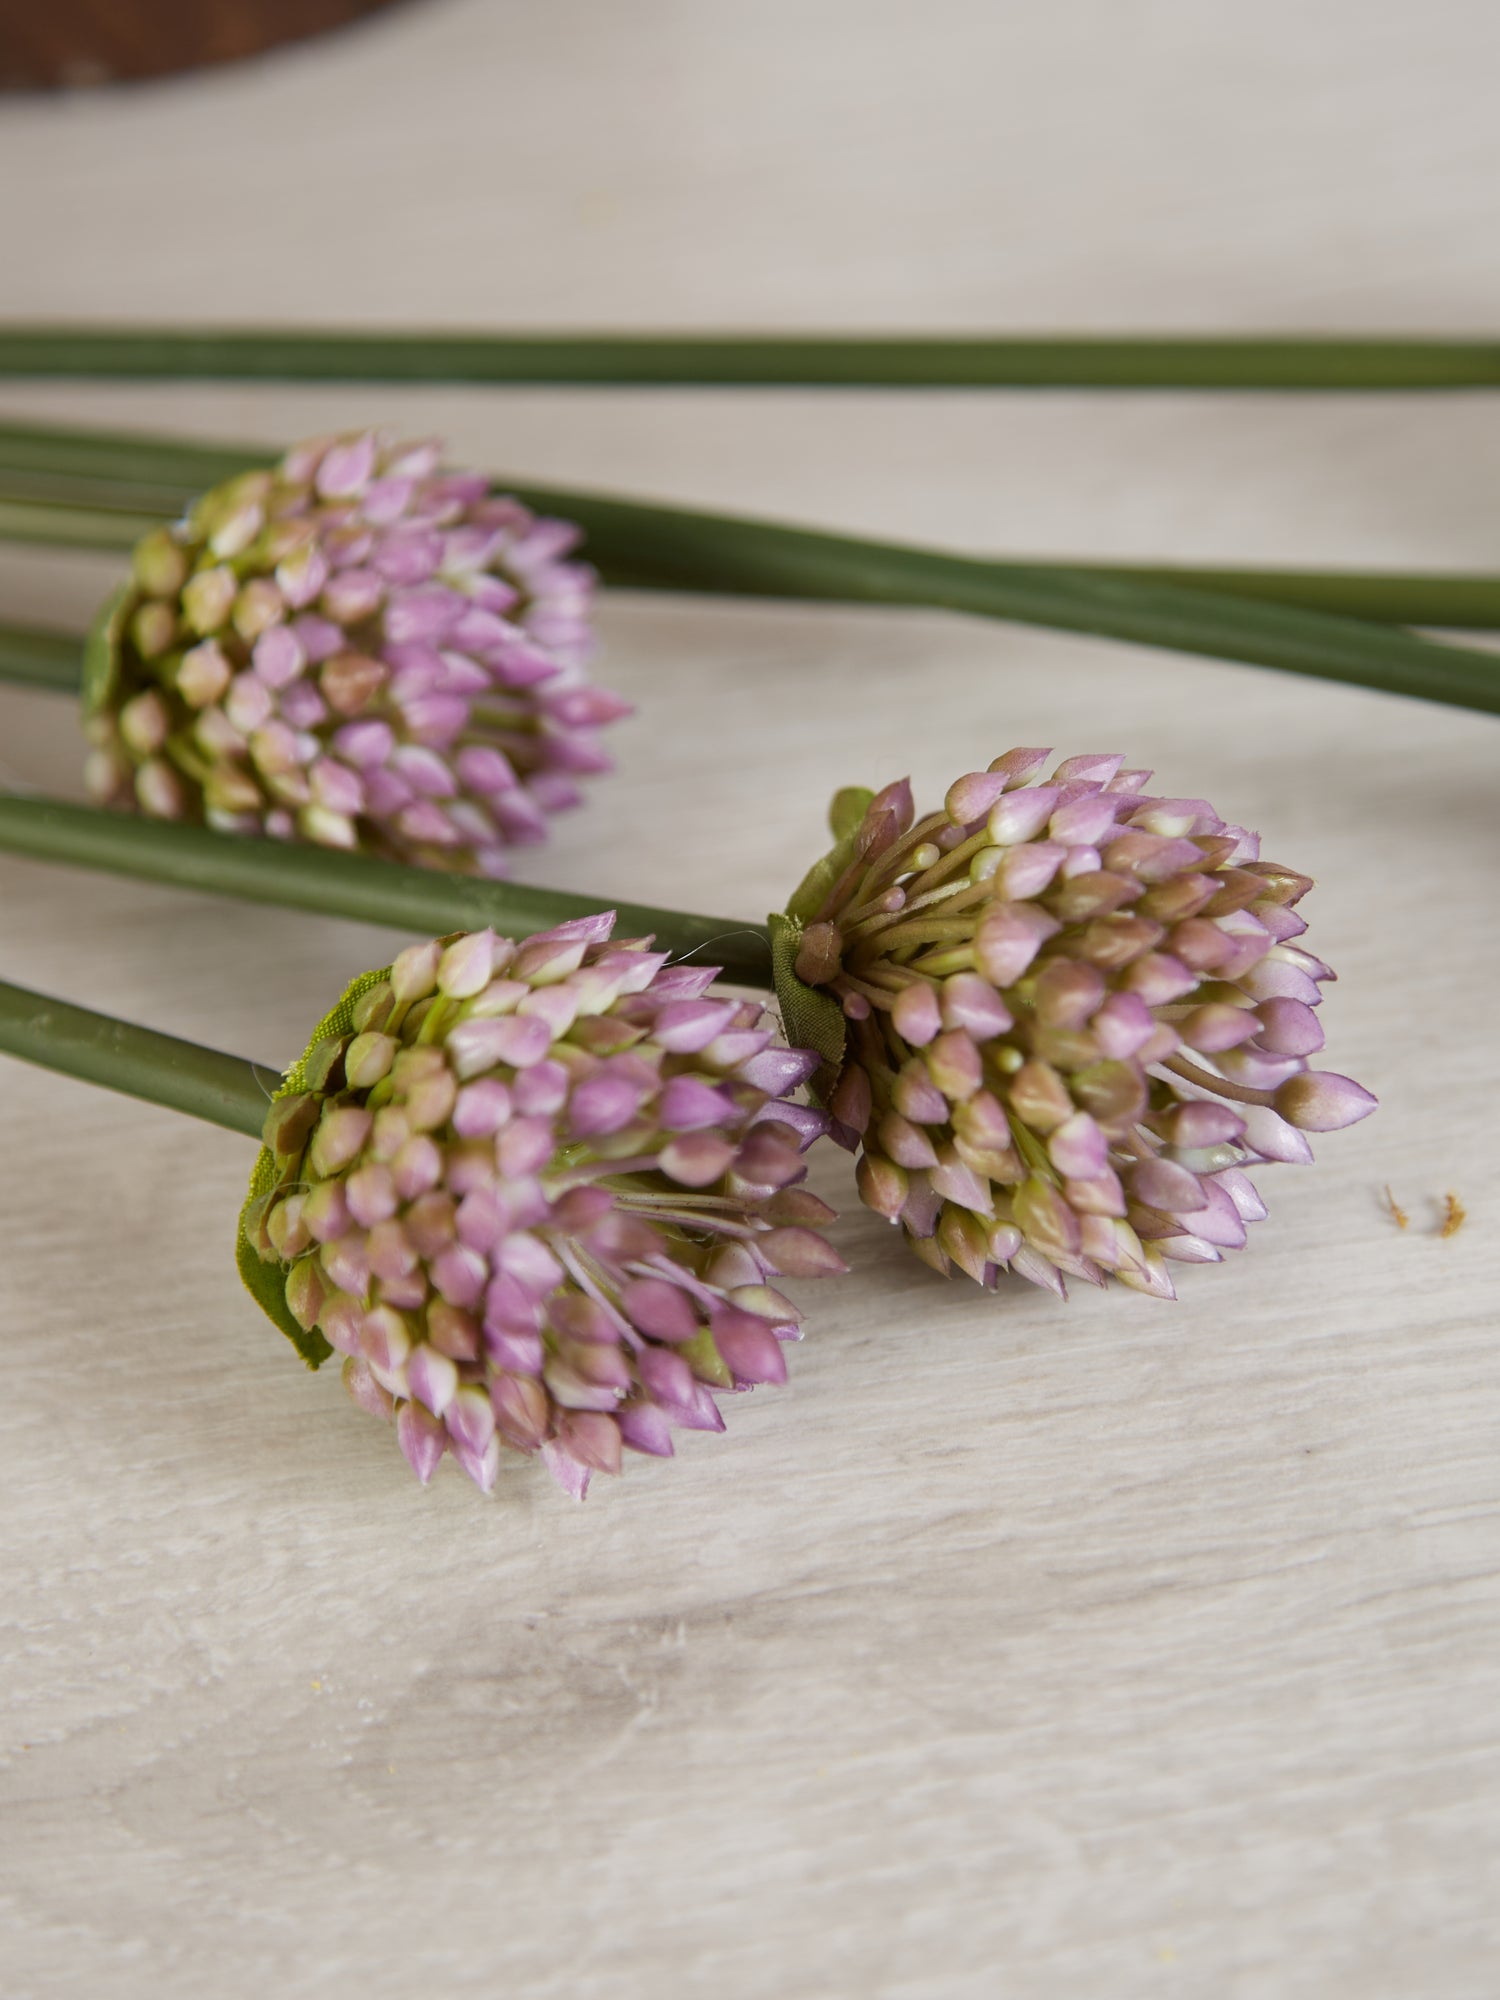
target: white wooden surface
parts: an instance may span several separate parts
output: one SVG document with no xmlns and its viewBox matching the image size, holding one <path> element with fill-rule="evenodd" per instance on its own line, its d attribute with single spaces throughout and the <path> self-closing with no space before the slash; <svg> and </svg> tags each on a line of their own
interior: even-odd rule
<svg viewBox="0 0 1500 2000">
<path fill-rule="evenodd" d="M 418 1492 L 385 1433 L 297 1364 L 239 1291 L 228 1251 L 249 1149 L 240 1141 L 7 1063 L 1 1153 L 0 1992 L 27 1996 L 777 1996 L 1488 2000 L 1500 1982 L 1500 1531 L 1494 722 L 1241 669 L 936 617 L 619 599 L 605 610 L 606 677 L 641 706 L 618 736 L 621 772 L 535 862 L 539 880 L 759 916 L 801 871 L 834 785 L 912 772 L 924 794 L 1015 741 L 1121 750 L 1263 830 L 1272 853 L 1318 875 L 1313 940 L 1344 974 L 1327 1007 L 1332 1060 L 1381 1092 L 1379 1118 L 1321 1143 L 1318 1169 L 1267 1174 L 1273 1214 L 1233 1266 L 1186 1275 L 1180 1306 L 943 1286 L 856 1206 L 841 1155 L 816 1168 L 856 1275 L 819 1289 L 791 1382 L 575 1507 L 523 1467 L 487 1506 L 455 1475 Z M 517 325 L 1495 329 L 1500 22 L 1482 5 L 927 4 L 454 0 L 232 75 L 0 110 L 0 300 L 6 313 Z M 528 472 L 1012 550 L 1493 565 L 1500 399 L 1284 400 L 9 388 L 0 408 L 274 439 L 369 417 L 446 430 L 463 456 Z M 387 955 L 390 936 L 8 862 L 0 867 L 3 973 L 261 1057 L 282 1060 L 348 974 Z M 0 698 L 4 778 L 77 789 L 67 710 L 11 691 Z M 13 617 L 81 614 L 109 567 L 3 554 L 0 602 Z M 1459 1236 L 1433 1233 L 1447 1189 L 1471 1211 Z M 1382 1209 L 1387 1180 L 1412 1215 L 1404 1234 Z"/>
</svg>

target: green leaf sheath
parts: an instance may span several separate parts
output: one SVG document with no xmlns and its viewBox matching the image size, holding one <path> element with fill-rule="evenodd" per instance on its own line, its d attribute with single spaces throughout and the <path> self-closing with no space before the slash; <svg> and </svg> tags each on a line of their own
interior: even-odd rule
<svg viewBox="0 0 1500 2000">
<path fill-rule="evenodd" d="M 0 332 L 0 375 L 15 378 L 314 381 L 691 387 L 702 386 L 1372 391 L 1473 389 L 1500 386 L 1500 342 L 1488 340 L 1291 337 L 889 337 L 862 335 L 721 335 L 300 332 L 276 329 L 17 326 Z"/>
<path fill-rule="evenodd" d="M 608 581 L 644 587 L 831 601 L 929 606 L 1255 664 L 1491 712 L 1500 711 L 1500 670 L 1492 655 L 1329 613 L 1083 566 L 997 562 L 757 520 L 507 481 L 500 481 L 541 512 L 566 514 L 586 531 L 589 555 Z M 120 547 L 133 542 L 143 524 L 125 509 L 112 517 L 103 504 L 112 488 L 83 455 L 83 436 L 63 436 L 72 469 L 48 474 L 33 464 L 27 477 L 71 494 L 82 524 L 75 539 L 83 543 L 114 519 Z M 9 512 L 65 518 L 70 508 L 60 500 L 6 501 L 7 434 L 0 432 L 0 535 Z M 33 429 L 24 433 L 22 452 L 33 459 L 44 455 L 58 435 Z M 205 451 L 216 475 L 257 461 L 248 452 L 232 462 L 223 446 Z M 153 477 L 182 448 L 151 443 Z M 205 482 L 194 474 L 183 479 L 182 504 Z M 119 448 L 117 436 L 99 441 L 105 455 Z M 193 447 L 178 469 L 195 463 Z"/>
<path fill-rule="evenodd" d="M 314 846 L 262 841 L 35 797 L 0 795 L 0 851 L 260 902 L 399 928 L 428 936 L 492 926 L 505 935 L 525 936 L 571 919 L 614 907 L 620 936 L 653 935 L 661 949 L 721 966 L 726 981 L 766 989 L 772 984 L 768 935 L 764 925 L 665 910 L 599 897 L 483 880 L 415 868 Z"/>
<path fill-rule="evenodd" d="M 795 969 L 804 926 L 796 916 L 774 912 L 769 919 L 776 995 L 788 1044 L 817 1051 L 823 1062 L 811 1081 L 813 1093 L 820 1103 L 825 1101 L 837 1080 L 844 1053 L 847 1026 L 839 1002 L 829 993 L 807 985 L 798 977 Z"/>
<path fill-rule="evenodd" d="M 316 1328 L 304 1328 L 289 1309 L 286 1297 L 287 1265 L 264 1261 L 252 1241 L 249 1226 L 253 1212 L 288 1170 L 269 1147 L 263 1145 L 255 1163 L 237 1227 L 236 1264 L 246 1289 L 310 1367 L 314 1370 L 335 1351 Z M 324 1038 L 349 1035 L 353 1028 L 353 1009 L 358 999 L 385 977 L 388 967 L 359 974 L 315 1028 L 301 1056 L 291 1065 L 274 1096 L 278 1098 L 306 1089 L 308 1061 Z"/>
<path fill-rule="evenodd" d="M 281 1082 L 281 1072 L 0 981 L 0 1052 L 257 1138 L 271 1097 Z"/>
</svg>

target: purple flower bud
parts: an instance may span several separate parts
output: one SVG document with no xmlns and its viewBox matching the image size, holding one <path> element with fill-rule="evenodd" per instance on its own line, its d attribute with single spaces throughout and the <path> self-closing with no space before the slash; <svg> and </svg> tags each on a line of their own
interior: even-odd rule
<svg viewBox="0 0 1500 2000">
<path fill-rule="evenodd" d="M 482 1492 L 487 1494 L 492 1490 L 499 1471 L 500 1449 L 497 1438 L 493 1434 L 483 1448 L 472 1447 L 454 1440 L 452 1444 L 453 1455 L 464 1472 Z"/>
<path fill-rule="evenodd" d="M 552 1035 L 545 1021 L 518 1015 L 487 1019 L 479 1018 L 462 1021 L 450 1030 L 444 1043 L 456 1076 L 463 1080 L 484 1074 L 502 1063 L 521 1070 L 543 1059 L 552 1045 Z"/>
<path fill-rule="evenodd" d="M 1341 1129 L 1366 1117 L 1377 1108 L 1377 1099 L 1353 1080 L 1330 1072 L 1304 1072 L 1291 1078 L 1276 1091 L 1275 1108 L 1278 1114 L 1301 1131 L 1325 1132 Z"/>
<path fill-rule="evenodd" d="M 1221 1003 L 1209 1003 L 1192 1009 L 1178 1024 L 1181 1040 L 1190 1048 L 1213 1055 L 1229 1050 L 1254 1037 L 1259 1031 L 1260 1023 L 1254 1010 Z"/>
<path fill-rule="evenodd" d="M 966 826 L 986 817 L 1005 791 L 1010 780 L 1003 770 L 980 773 L 972 773 L 958 780 L 950 787 L 945 800 L 945 812 L 955 825 Z"/>
<path fill-rule="evenodd" d="M 1149 1157 L 1140 1161 L 1127 1176 L 1127 1185 L 1136 1200 L 1170 1214 L 1195 1213 L 1206 1206 L 1207 1198 L 1198 1177 L 1183 1167 L 1163 1158 Z"/>
<path fill-rule="evenodd" d="M 775 1096 L 783 1096 L 807 1081 L 818 1067 L 820 1059 L 814 1051 L 771 1046 L 738 1065 L 740 1079 Z"/>
<path fill-rule="evenodd" d="M 1324 1045 L 1323 1030 L 1311 1007 L 1290 997 L 1273 997 L 1262 1002 L 1256 1010 L 1260 1024 L 1259 1045 L 1275 1054 L 1302 1057 L 1317 1053 Z"/>
<path fill-rule="evenodd" d="M 714 1344 L 738 1385 L 786 1381 L 786 1362 L 782 1347 L 766 1323 L 758 1317 L 725 1305 L 713 1313 L 710 1323 Z"/>
<path fill-rule="evenodd" d="M 1008 790 L 1028 784 L 1041 770 L 1053 753 L 1047 748 L 1013 749 L 996 758 L 989 767 L 990 771 L 1004 773 Z"/>
<path fill-rule="evenodd" d="M 1049 886 L 1068 856 L 1068 849 L 1056 840 L 1040 840 L 1002 849 L 986 849 L 986 856 L 998 856 L 998 863 L 993 872 L 999 894 L 1010 900 L 1019 901 L 1038 895 Z"/>
<path fill-rule="evenodd" d="M 1222 1250 L 1202 1237 L 1184 1234 L 1163 1239 L 1159 1247 L 1161 1255 L 1170 1260 L 1196 1264 L 1210 1264 L 1222 1261 Z"/>
<path fill-rule="evenodd" d="M 1051 816 L 1048 829 L 1051 840 L 1074 846 L 1093 847 L 1115 826 L 1118 800 L 1103 792 L 1065 801 Z"/>
<path fill-rule="evenodd" d="M 840 1274 L 848 1268 L 844 1261 L 816 1230 L 802 1226 L 775 1228 L 757 1241 L 757 1248 L 774 1272 L 790 1277 L 805 1278 Z"/>
<path fill-rule="evenodd" d="M 1172 1145 L 1187 1150 L 1195 1150 L 1238 1139 L 1244 1131 L 1244 1121 L 1230 1105 L 1200 1099 L 1177 1105 L 1161 1115 L 1160 1129 Z"/>
<path fill-rule="evenodd" d="M 1087 1113 L 1077 1112 L 1052 1133 L 1048 1141 L 1048 1154 L 1059 1172 L 1070 1178 L 1090 1179 L 1102 1173 L 1108 1165 L 1108 1146 L 1104 1135 L 1096 1123 Z"/>
<path fill-rule="evenodd" d="M 1061 794 L 1058 787 L 1040 787 L 1035 789 L 1010 791 L 997 804 L 989 815 L 988 828 L 991 839 L 997 846 L 1011 846 L 1031 840 L 1039 834 L 1060 802 Z"/>
<path fill-rule="evenodd" d="M 1211 1178 L 1205 1177 L 1198 1184 L 1207 1204 L 1192 1216 L 1192 1233 L 1216 1247 L 1241 1248 L 1247 1239 L 1245 1221 L 1229 1193 Z"/>
<path fill-rule="evenodd" d="M 1090 1025 L 1101 1052 L 1108 1059 L 1123 1060 L 1135 1055 L 1148 1042 L 1157 1024 L 1144 1000 L 1135 993 L 1116 991 L 1111 993 L 1096 1012 Z"/>
<path fill-rule="evenodd" d="M 996 987 L 1007 988 L 1015 984 L 1030 966 L 1042 945 L 1062 928 L 1055 917 L 1038 906 L 1027 902 L 1005 902 L 991 906 L 981 919 L 974 936 L 974 952 L 984 976 Z"/>
<path fill-rule="evenodd" d="M 904 1040 L 916 1047 L 923 1047 L 932 1041 L 942 1028 L 942 1015 L 938 995 L 934 987 L 926 980 L 916 980 L 902 989 L 896 997 L 892 1012 L 893 1025 Z"/>
<path fill-rule="evenodd" d="M 671 1439 L 671 1422 L 666 1412 L 654 1404 L 642 1401 L 623 1404 L 614 1414 L 622 1440 L 630 1448 L 643 1453 L 659 1456 L 672 1456 L 674 1449 Z"/>
<path fill-rule="evenodd" d="M 941 1009 L 942 1025 L 947 1028 L 964 1030 L 980 1041 L 989 1041 L 1013 1025 L 1012 1015 L 991 985 L 977 974 L 959 973 L 947 979 L 941 988 Z"/>
<path fill-rule="evenodd" d="M 456 1093 L 452 1117 L 454 1131 L 459 1137 L 470 1138 L 493 1136 L 508 1122 L 512 1111 L 512 1092 L 498 1077 L 489 1075 L 466 1084 Z"/>
<path fill-rule="evenodd" d="M 378 1383 L 363 1356 L 352 1356 L 343 1364 L 342 1379 L 346 1390 L 357 1406 L 371 1415 L 389 1420 L 395 1412 L 391 1394 Z"/>
<path fill-rule="evenodd" d="M 1317 982 L 1297 966 L 1268 956 L 1241 975 L 1239 983 L 1254 1000 L 1262 1002 L 1275 998 L 1284 998 L 1298 1002 L 1310 1008 L 1318 1006 L 1321 998 Z"/>
<path fill-rule="evenodd" d="M 495 939 L 493 931 L 486 930 L 462 936 L 442 953 L 437 970 L 438 991 L 452 999 L 470 999 L 487 987 L 492 974 Z"/>
<path fill-rule="evenodd" d="M 586 1497 L 591 1472 L 556 1441 L 549 1441 L 540 1448 L 543 1461 L 562 1490 L 572 1498 L 581 1501 Z"/>
<path fill-rule="evenodd" d="M 733 1108 L 720 1090 L 697 1077 L 682 1075 L 670 1079 L 662 1091 L 656 1114 L 664 1130 L 675 1132 L 713 1127 L 728 1123 L 733 1117 Z"/>
<path fill-rule="evenodd" d="M 1114 779 L 1124 763 L 1124 756 L 1113 754 L 1088 754 L 1075 756 L 1062 760 L 1052 775 L 1051 782 L 1056 784 L 1086 783 L 1106 787 Z"/>
<path fill-rule="evenodd" d="M 457 1394 L 459 1383 L 458 1371 L 454 1361 L 433 1346 L 424 1344 L 413 1352 L 406 1364 L 408 1385 L 412 1397 L 429 1411 L 434 1418 L 441 1418 Z"/>
<path fill-rule="evenodd" d="M 507 1442 L 519 1450 L 530 1452 L 538 1450 L 547 1438 L 553 1420 L 549 1397 L 540 1382 L 515 1375 L 501 1374 L 492 1379 L 489 1391 L 497 1429 Z"/>
<path fill-rule="evenodd" d="M 732 1005 L 721 1001 L 686 999 L 672 1002 L 662 1009 L 657 1026 L 657 1036 L 662 1046 L 674 1053 L 697 1053 L 707 1048 L 732 1020 L 734 1012 Z"/>
<path fill-rule="evenodd" d="M 1303 1134 L 1267 1106 L 1254 1105 L 1246 1108 L 1244 1114 L 1244 1139 L 1247 1146 L 1264 1160 L 1296 1164 L 1310 1164 L 1313 1154 Z"/>
</svg>

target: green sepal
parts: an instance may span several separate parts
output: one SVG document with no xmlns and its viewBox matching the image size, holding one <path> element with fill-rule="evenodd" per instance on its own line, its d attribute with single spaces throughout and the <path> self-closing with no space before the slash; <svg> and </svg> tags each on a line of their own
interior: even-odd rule
<svg viewBox="0 0 1500 2000">
<path fill-rule="evenodd" d="M 120 650 L 123 644 L 127 612 L 135 604 L 136 594 L 132 581 L 119 587 L 106 601 L 90 626 L 84 645 L 82 680 L 82 703 L 85 716 L 93 716 L 114 703 L 118 693 Z"/>
<path fill-rule="evenodd" d="M 844 1057 L 846 1026 L 842 1009 L 831 995 L 802 981 L 794 971 L 804 927 L 800 919 L 789 914 L 773 913 L 768 917 L 774 982 L 788 1045 L 816 1050 L 823 1061 L 808 1086 L 819 1102 L 824 1102 L 837 1079 Z"/>
<path fill-rule="evenodd" d="M 304 1330 L 292 1314 L 285 1299 L 286 1265 L 263 1261 L 249 1236 L 246 1223 L 253 1204 L 275 1186 L 283 1172 L 270 1148 L 263 1147 L 257 1158 L 237 1227 L 236 1262 L 243 1284 L 266 1315 L 288 1339 L 309 1368 L 315 1370 L 335 1351 L 316 1328 Z M 287 1071 L 271 1102 L 308 1089 L 307 1070 L 315 1051 L 328 1039 L 346 1037 L 354 1031 L 353 1010 L 363 995 L 389 976 L 389 966 L 359 975 L 344 992 L 336 1006 L 318 1023 L 301 1058 Z"/>
<path fill-rule="evenodd" d="M 803 924 L 815 918 L 827 897 L 852 860 L 854 840 L 874 793 L 867 788 L 850 787 L 839 790 L 832 801 L 829 814 L 830 827 L 835 837 L 835 846 L 814 864 L 803 879 L 787 905 L 787 914 Z"/>
<path fill-rule="evenodd" d="M 876 793 L 869 787 L 841 787 L 831 802 L 828 819 L 836 845 L 806 873 L 783 913 L 772 913 L 769 919 L 774 984 L 789 1045 L 814 1049 L 823 1059 L 809 1085 L 813 1095 L 822 1103 L 831 1092 L 843 1063 L 847 1025 L 841 1008 L 832 996 L 803 982 L 794 970 L 805 925 L 815 918 L 853 858 L 854 842 Z"/>
<path fill-rule="evenodd" d="M 829 824 L 836 841 L 844 841 L 858 829 L 875 797 L 874 791 L 869 787 L 842 787 L 834 796 L 829 809 Z"/>
</svg>

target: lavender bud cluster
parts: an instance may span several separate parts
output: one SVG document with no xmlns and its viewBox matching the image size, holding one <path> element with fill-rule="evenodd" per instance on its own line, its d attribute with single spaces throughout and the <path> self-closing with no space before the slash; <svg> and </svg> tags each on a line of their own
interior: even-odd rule
<svg viewBox="0 0 1500 2000">
<path fill-rule="evenodd" d="M 180 524 L 153 532 L 136 547 L 130 581 L 97 630 L 89 676 L 87 786 L 100 802 L 228 832 L 307 841 L 435 868 L 503 876 L 509 848 L 545 839 L 547 814 L 578 803 L 579 779 L 610 768 L 597 732 L 629 706 L 587 679 L 594 572 L 570 557 L 580 532 L 492 491 L 483 475 L 442 470 L 436 443 L 408 445 L 368 432 L 299 445 L 273 470 L 247 472 L 206 494 Z"/>
<path fill-rule="evenodd" d="M 833 1211 L 803 1187 L 805 1150 L 827 1125 L 822 1113 L 788 1101 L 817 1059 L 779 1044 L 761 1004 L 710 994 L 716 968 L 671 964 L 644 939 L 612 940 L 613 914 L 600 914 L 515 943 L 486 930 L 413 946 L 357 998 L 347 1029 L 315 1044 L 267 1116 L 261 1185 L 242 1224 L 252 1254 L 277 1274 L 291 1318 L 345 1355 L 345 1382 L 360 1405 L 394 1420 L 401 1451 L 425 1484 L 446 1452 L 487 1492 L 506 1450 L 540 1454 L 564 1489 L 581 1498 L 593 1472 L 618 1472 L 623 1450 L 670 1455 L 674 1428 L 722 1430 L 719 1394 L 785 1379 L 784 1343 L 799 1337 L 800 1313 L 771 1280 L 839 1272 L 845 1267 L 819 1231 Z"/>
<path fill-rule="evenodd" d="M 956 1267 L 988 1287 L 1006 1270 L 1065 1296 L 1067 1276 L 1173 1297 L 1169 1262 L 1215 1263 L 1266 1213 L 1249 1171 L 1265 1163 L 1311 1160 L 1306 1134 L 1345 1127 L 1375 1109 L 1375 1099 L 1353 1080 L 1308 1067 L 1325 1039 L 1315 1010 L 1332 971 L 1297 942 L 1307 927 L 1296 911 L 1310 878 L 1260 857 L 1258 836 L 1223 821 L 1205 799 L 1147 796 L 1148 771 L 1124 769 L 1119 755 L 1070 756 L 1037 783 L 1051 752 L 1017 748 L 951 786 L 942 809 L 917 819 L 908 783 L 887 786 L 801 899 L 795 979 L 839 1002 L 847 1027 L 843 1064 L 825 1094 L 835 1138 L 860 1153 L 856 1178 L 865 1203 L 904 1229 L 917 1256 L 946 1274 Z"/>
</svg>

